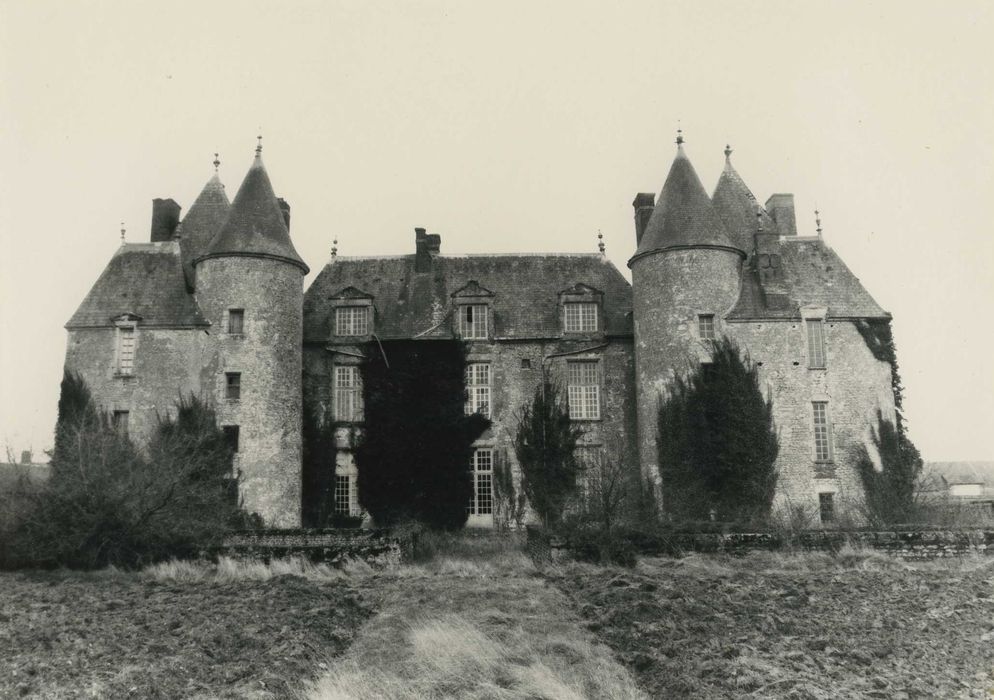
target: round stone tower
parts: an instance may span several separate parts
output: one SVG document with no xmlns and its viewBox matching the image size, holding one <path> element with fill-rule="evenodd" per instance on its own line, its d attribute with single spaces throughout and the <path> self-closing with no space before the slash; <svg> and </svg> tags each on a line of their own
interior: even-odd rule
<svg viewBox="0 0 994 700">
<path fill-rule="evenodd" d="M 657 440 L 657 415 L 660 397 L 675 374 L 685 372 L 710 356 L 708 339 L 722 335 L 724 317 L 738 299 L 741 267 L 745 254 L 730 237 L 684 152 L 682 135 L 677 137 L 678 150 L 658 200 L 648 214 L 652 195 L 640 195 L 636 200 L 637 250 L 628 263 L 632 273 L 639 454 L 643 474 L 659 483 Z"/>
<path fill-rule="evenodd" d="M 240 498 L 246 510 L 261 516 L 268 527 L 300 527 L 302 442 L 301 437 L 302 388 L 301 384 L 303 277 L 309 270 L 292 245 L 289 235 L 289 208 L 276 197 L 262 161 L 260 145 L 253 163 L 235 197 L 225 223 L 211 241 L 205 253 L 196 260 L 196 297 L 206 317 L 211 321 L 215 352 L 213 359 L 205 364 L 204 386 L 212 390 L 220 424 L 237 447 L 235 463 Z"/>
</svg>

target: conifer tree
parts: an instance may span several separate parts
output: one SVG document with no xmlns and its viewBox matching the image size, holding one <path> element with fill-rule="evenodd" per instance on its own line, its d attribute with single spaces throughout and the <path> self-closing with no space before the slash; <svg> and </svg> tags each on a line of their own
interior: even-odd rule
<svg viewBox="0 0 994 700">
<path fill-rule="evenodd" d="M 909 523 L 917 516 L 918 498 L 923 461 L 919 451 L 897 424 L 888 420 L 878 410 L 877 426 L 872 436 L 872 442 L 879 456 L 881 469 L 877 470 L 864 444 L 858 447 L 857 466 L 864 488 L 867 518 L 875 525 Z"/>
</svg>

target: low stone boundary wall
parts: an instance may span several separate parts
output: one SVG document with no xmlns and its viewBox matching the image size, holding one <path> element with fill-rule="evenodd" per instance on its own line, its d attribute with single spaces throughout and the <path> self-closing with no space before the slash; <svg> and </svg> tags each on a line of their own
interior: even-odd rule
<svg viewBox="0 0 994 700">
<path fill-rule="evenodd" d="M 350 559 L 360 559 L 374 566 L 394 566 L 411 558 L 415 544 L 415 535 L 401 536 L 391 530 L 361 529 L 270 529 L 233 532 L 211 553 L 219 555 L 260 558 L 265 560 L 291 556 L 303 556 L 310 560 L 335 564 Z"/>
<path fill-rule="evenodd" d="M 787 537 L 776 533 L 632 533 L 618 535 L 640 555 L 679 556 L 690 553 L 707 553 L 739 555 L 760 551 L 817 551 L 835 553 L 847 545 L 879 551 L 907 559 L 933 559 L 974 554 L 994 555 L 994 530 L 931 530 L 910 529 L 882 531 L 840 531 L 824 530 L 800 532 Z M 584 544 L 549 535 L 540 528 L 529 527 L 527 549 L 537 563 L 585 557 Z"/>
</svg>

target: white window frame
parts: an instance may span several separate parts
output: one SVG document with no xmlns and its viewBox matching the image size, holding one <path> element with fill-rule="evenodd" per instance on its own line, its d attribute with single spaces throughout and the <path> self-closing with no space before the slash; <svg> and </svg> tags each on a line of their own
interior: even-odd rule
<svg viewBox="0 0 994 700">
<path fill-rule="evenodd" d="M 582 301 L 583 302 L 571 301 L 563 303 L 564 325 L 564 333 L 574 333 L 595 332 L 599 329 L 598 316 L 598 304 L 594 302 Z"/>
<path fill-rule="evenodd" d="M 133 377 L 135 373 L 135 361 L 137 354 L 137 325 L 132 322 L 117 324 L 115 342 L 115 375 L 123 377 Z"/>
<path fill-rule="evenodd" d="M 599 420 L 601 416 L 600 402 L 601 372 L 599 360 L 573 360 L 567 361 L 567 389 L 569 413 L 572 420 Z"/>
<path fill-rule="evenodd" d="M 698 314 L 698 332 L 700 340 L 709 341 L 713 341 L 717 339 L 717 327 L 715 314 Z"/>
<path fill-rule="evenodd" d="M 458 309 L 458 329 L 460 338 L 474 340 L 484 340 L 488 338 L 489 308 L 487 304 L 459 304 Z"/>
<path fill-rule="evenodd" d="M 340 474 L 336 473 L 333 489 L 333 501 L 332 505 L 334 516 L 356 517 L 361 514 L 358 501 L 357 482 L 357 474 Z"/>
<path fill-rule="evenodd" d="M 492 367 L 490 362 L 469 362 L 466 369 L 467 397 L 465 409 L 466 415 L 477 413 L 488 419 L 491 417 L 492 379 Z"/>
<path fill-rule="evenodd" d="M 335 307 L 335 335 L 346 337 L 364 336 L 369 334 L 369 305 L 347 305 Z"/>
<path fill-rule="evenodd" d="M 818 319 L 806 318 L 804 322 L 806 340 L 807 344 L 808 366 L 809 369 L 825 369 L 827 366 L 827 359 L 825 329 L 825 325 L 823 319 Z"/>
<path fill-rule="evenodd" d="M 364 408 L 363 404 L 361 368 L 357 365 L 334 365 L 333 370 L 334 415 L 336 421 L 353 422 L 361 422 L 363 418 Z"/>
<path fill-rule="evenodd" d="M 818 463 L 829 463 L 833 461 L 833 449 L 832 429 L 829 408 L 829 402 L 825 400 L 814 400 L 812 404 L 813 450 L 814 461 Z"/>
<path fill-rule="evenodd" d="M 472 458 L 471 468 L 473 485 L 473 493 L 468 510 L 470 517 L 487 518 L 492 518 L 494 511 L 494 486 L 493 482 L 495 449 L 487 447 L 475 448 Z"/>
</svg>

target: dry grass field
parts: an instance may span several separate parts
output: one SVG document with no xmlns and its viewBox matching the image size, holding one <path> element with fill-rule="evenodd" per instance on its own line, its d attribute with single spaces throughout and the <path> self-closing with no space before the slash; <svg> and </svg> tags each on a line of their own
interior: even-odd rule
<svg viewBox="0 0 994 700">
<path fill-rule="evenodd" d="M 985 698 L 994 682 L 994 557 L 912 565 L 870 553 L 848 552 L 834 558 L 823 555 L 756 555 L 735 559 L 693 556 L 678 560 L 643 560 L 634 570 L 577 564 L 538 570 L 511 544 L 474 538 L 442 538 L 430 560 L 381 572 L 357 563 L 340 570 L 292 560 L 269 565 L 222 560 L 218 565 L 171 563 L 138 572 L 37 572 L 0 575 L 0 697 L 75 698 L 286 698 L 314 700 L 385 698 L 609 699 L 633 698 Z"/>
</svg>

